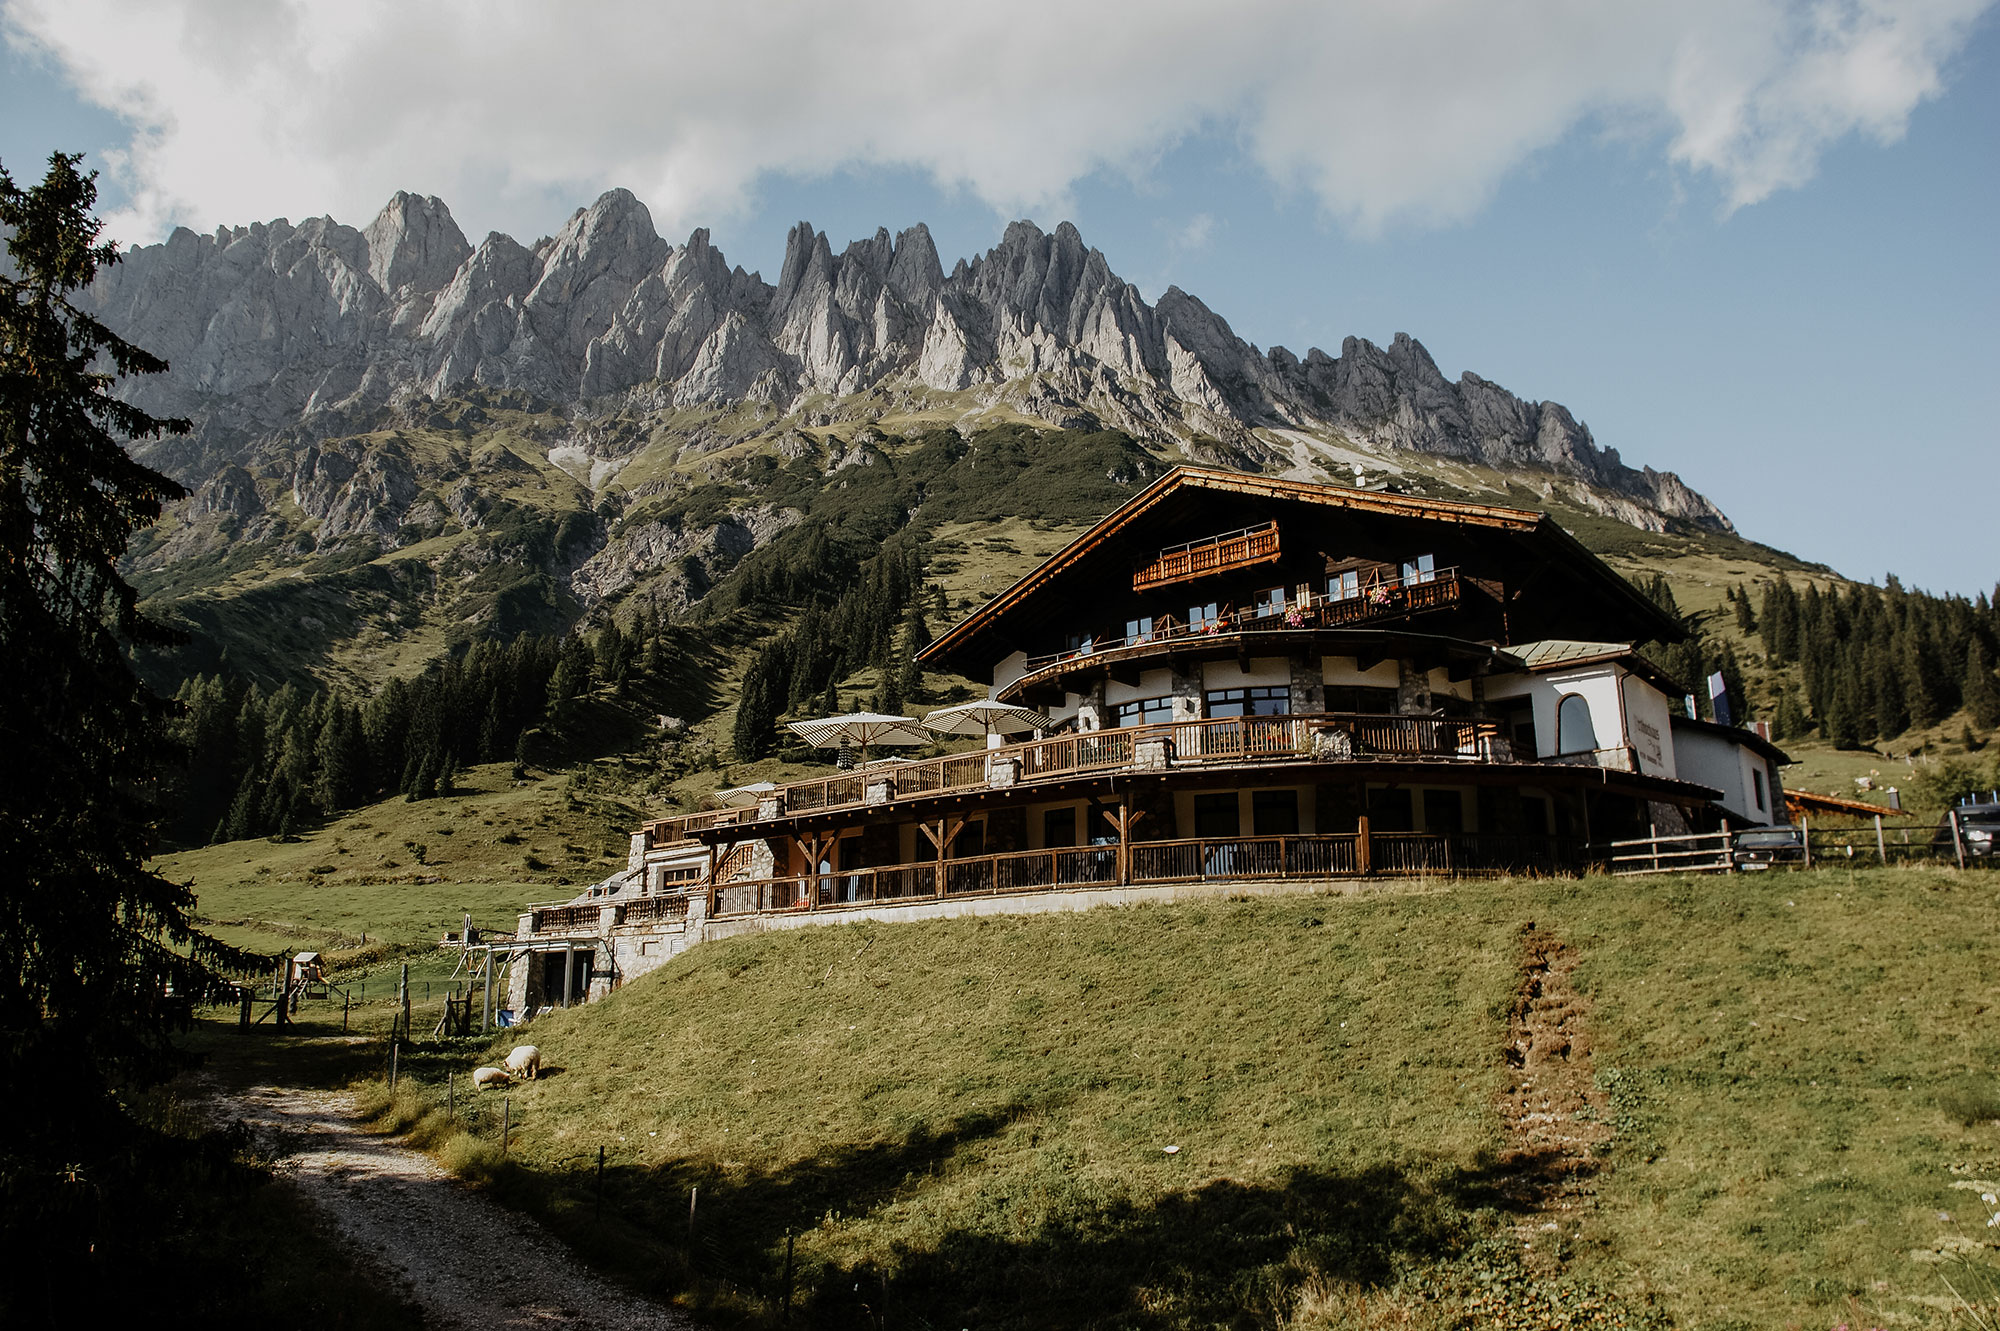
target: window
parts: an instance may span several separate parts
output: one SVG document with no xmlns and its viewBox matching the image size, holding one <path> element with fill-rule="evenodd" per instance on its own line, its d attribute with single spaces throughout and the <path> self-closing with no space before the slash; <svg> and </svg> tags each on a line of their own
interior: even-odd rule
<svg viewBox="0 0 2000 1331">
<path fill-rule="evenodd" d="M 1530 835 L 1547 835 L 1550 824 L 1549 802 L 1542 796 L 1523 794 L 1521 798 L 1521 807 L 1524 830 Z"/>
<path fill-rule="evenodd" d="M 1211 718 L 1225 718 L 1251 716 L 1281 716 L 1290 714 L 1289 689 L 1285 687 L 1258 687 L 1207 691 L 1205 696 L 1206 714 Z"/>
<path fill-rule="evenodd" d="M 1464 831 L 1464 806 L 1462 792 L 1455 790 L 1433 790 L 1423 791 L 1425 831 L 1430 834 L 1458 834 Z"/>
<path fill-rule="evenodd" d="M 1761 768 L 1753 768 L 1752 772 L 1754 789 L 1755 807 L 1761 811 L 1767 809 L 1766 786 L 1765 774 Z"/>
<path fill-rule="evenodd" d="M 1516 757 L 1522 759 L 1533 758 L 1537 753 L 1537 741 L 1533 710 L 1530 704 L 1510 708 L 1504 715 L 1503 722 Z"/>
<path fill-rule="evenodd" d="M 1120 728 L 1169 722 L 1172 718 L 1172 697 L 1158 697 L 1120 704 L 1116 711 L 1117 724 Z"/>
<path fill-rule="evenodd" d="M 1080 655 L 1088 655 L 1094 648 L 1094 639 L 1093 635 L 1077 634 L 1070 634 L 1066 641 L 1066 647 L 1069 652 Z"/>
<path fill-rule="evenodd" d="M 1401 566 L 1402 580 L 1405 585 L 1431 582 L 1435 580 L 1435 564 L 1433 554 L 1426 553 L 1417 555 L 1406 561 Z"/>
<path fill-rule="evenodd" d="M 1563 695 L 1557 711 L 1557 752 L 1564 755 L 1592 752 L 1599 747 L 1594 731 L 1589 704 L 1580 694 Z"/>
<path fill-rule="evenodd" d="M 1045 810 L 1043 817 L 1043 846 L 1047 848 L 1070 847 L 1076 845 L 1076 811 L 1073 807 Z"/>
<path fill-rule="evenodd" d="M 1149 641 L 1153 638 L 1154 624 L 1152 616 L 1143 616 L 1126 621 L 1125 638 L 1128 643 L 1135 644 Z"/>
<path fill-rule="evenodd" d="M 1284 614 L 1286 607 L 1286 590 L 1281 586 L 1258 591 L 1255 596 L 1255 615 L 1259 618 Z"/>
<path fill-rule="evenodd" d="M 1327 584 L 1327 593 L 1330 598 L 1336 600 L 1354 599 L 1360 595 L 1360 575 L 1358 570 L 1349 570 L 1329 576 Z"/>
<path fill-rule="evenodd" d="M 1252 792 L 1253 834 L 1257 836 L 1286 836 L 1298 834 L 1299 825 L 1297 792 L 1290 789 Z"/>
<path fill-rule="evenodd" d="M 1392 715 L 1398 711 L 1397 691 L 1393 688 L 1354 686 L 1328 686 L 1325 691 L 1326 705 L 1329 712 L 1371 715 Z"/>
<path fill-rule="evenodd" d="M 967 822 L 953 839 L 950 850 L 950 858 L 958 858 L 975 857 L 984 854 L 984 824 L 980 822 Z"/>
<path fill-rule="evenodd" d="M 1233 838 L 1240 834 L 1239 800 L 1235 792 L 1196 794 L 1194 803 L 1195 836 L 1205 838 Z"/>
<path fill-rule="evenodd" d="M 1413 821 L 1411 791 L 1406 788 L 1371 788 L 1366 796 L 1371 833 L 1413 831 Z"/>
<path fill-rule="evenodd" d="M 1218 623 L 1219 615 L 1218 603 L 1212 601 L 1202 605 L 1191 606 L 1188 611 L 1188 626 L 1190 630 L 1199 631 Z"/>
</svg>

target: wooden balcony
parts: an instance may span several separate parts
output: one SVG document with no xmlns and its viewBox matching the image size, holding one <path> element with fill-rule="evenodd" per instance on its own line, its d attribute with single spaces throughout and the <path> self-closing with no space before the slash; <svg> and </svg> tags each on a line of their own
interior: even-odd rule
<svg viewBox="0 0 2000 1331">
<path fill-rule="evenodd" d="M 1133 572 L 1134 591 L 1144 591 L 1202 577 L 1271 562 L 1280 556 L 1278 524 L 1272 523 L 1221 534 L 1198 541 L 1163 549 L 1155 559 Z"/>
<path fill-rule="evenodd" d="M 879 808 L 930 796 L 1036 784 L 1131 769 L 1151 771 L 1309 761 L 1410 761 L 1481 764 L 1512 761 L 1498 722 L 1489 720 L 1343 713 L 1209 719 L 1068 734 L 1033 742 L 894 765 L 781 786 L 766 798 L 779 819 L 846 809 Z M 709 822 L 694 830 L 750 829 L 762 820 L 757 809 L 733 810 L 727 823 Z"/>
<path fill-rule="evenodd" d="M 1456 608 L 1463 602 L 1465 581 L 1457 568 L 1447 568 L 1419 579 L 1393 579 L 1372 586 L 1356 596 L 1336 598 L 1317 593 L 1264 614 L 1232 610 L 1200 624 L 1185 623 L 1168 614 L 1157 618 L 1151 631 L 1131 637 L 1094 637 L 1086 646 L 1030 657 L 1025 665 L 1029 676 L 1050 666 L 1084 658 L 1103 658 L 1115 653 L 1142 653 L 1167 645 L 1184 648 L 1189 643 L 1220 640 L 1241 632 L 1273 632 L 1373 626 L 1428 612 Z"/>
<path fill-rule="evenodd" d="M 1477 876 L 1517 873 L 1576 873 L 1587 867 L 1592 851 L 1577 838 L 1487 833 L 1369 833 L 1364 822 L 1356 832 L 1312 835 L 1180 839 L 1019 851 L 725 884 L 713 888 L 713 914 L 719 917 L 901 906 L 966 898 L 1108 888 L 1126 885 L 1343 879 L 1379 876 Z"/>
</svg>

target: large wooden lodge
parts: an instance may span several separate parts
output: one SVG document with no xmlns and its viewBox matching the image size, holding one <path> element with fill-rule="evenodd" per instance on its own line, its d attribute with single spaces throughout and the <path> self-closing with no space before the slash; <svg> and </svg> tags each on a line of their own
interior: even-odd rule
<svg viewBox="0 0 2000 1331">
<path fill-rule="evenodd" d="M 865 913 L 945 914 L 1020 894 L 1145 894 L 1167 886 L 1510 872 L 1577 873 L 1593 862 L 1592 847 L 1633 836 L 1783 820 L 1778 751 L 1751 732 L 1672 715 L 1685 682 L 1666 679 L 1632 644 L 1680 639 L 1684 629 L 1544 514 L 1184 467 L 1170 472 L 926 648 L 925 665 L 988 681 L 991 699 L 1038 708 L 1057 728 L 1027 741 L 912 762 L 891 760 L 769 790 L 751 804 L 659 820 L 634 835 L 628 871 L 567 902 L 523 913 L 511 997 L 520 1012 L 601 993 L 704 937 Z"/>
</svg>

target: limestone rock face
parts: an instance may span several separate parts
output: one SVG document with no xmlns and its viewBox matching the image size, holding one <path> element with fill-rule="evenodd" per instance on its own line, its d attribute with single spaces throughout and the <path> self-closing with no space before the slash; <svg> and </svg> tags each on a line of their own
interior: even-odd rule
<svg viewBox="0 0 2000 1331">
<path fill-rule="evenodd" d="M 95 312 L 118 332 L 170 361 L 171 373 L 135 382 L 127 391 L 149 411 L 196 418 L 194 441 L 153 445 L 150 460 L 199 485 L 261 438 L 331 439 L 389 405 L 449 397 L 470 387 L 521 390 L 583 414 L 628 403 L 715 408 L 753 399 L 787 411 L 810 395 L 963 394 L 1062 425 L 1118 427 L 1200 458 L 1220 454 L 1252 467 L 1284 459 L 1259 430 L 1319 432 L 1375 449 L 1409 451 L 1567 478 L 1599 492 L 1595 504 L 1639 514 L 1653 527 L 1672 517 L 1728 529 L 1728 519 L 1671 473 L 1627 467 L 1560 404 L 1527 401 L 1470 372 L 1449 381 L 1419 342 L 1399 332 L 1386 348 L 1350 336 L 1335 355 L 1253 347 L 1196 297 L 1171 287 L 1152 305 L 1066 222 L 1049 234 L 1027 221 L 1010 224 L 996 247 L 945 272 L 927 228 L 877 232 L 836 252 L 825 235 L 802 222 L 792 229 L 776 285 L 727 262 L 702 229 L 677 246 L 659 238 L 646 207 L 627 190 L 611 190 L 532 250 L 498 233 L 470 247 L 442 201 L 400 192 L 362 232 L 325 218 L 173 234 L 165 243 L 133 250 L 88 293 Z M 340 521 L 379 532 L 404 488 L 390 463 L 337 479 L 359 495 L 337 503 L 322 493 L 342 464 L 325 453 L 299 463 L 301 492 Z"/>
</svg>

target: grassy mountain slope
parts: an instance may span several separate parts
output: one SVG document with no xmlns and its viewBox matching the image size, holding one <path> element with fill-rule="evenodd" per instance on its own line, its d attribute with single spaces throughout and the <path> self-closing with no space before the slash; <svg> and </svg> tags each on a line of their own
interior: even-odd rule
<svg viewBox="0 0 2000 1331">
<path fill-rule="evenodd" d="M 515 1142 L 503 1168 L 484 1106 L 444 1153 L 637 1285 L 684 1297 L 731 1324 L 777 1322 L 789 1231 L 796 1303 L 812 1326 L 1623 1326 L 1944 1325 L 1951 1244 L 1985 1233 L 1976 1197 L 1954 1186 L 2000 1172 L 1992 1090 L 1996 902 L 1984 875 L 1902 870 L 1683 880 L 1471 883 L 1352 899 L 1301 897 L 774 934 L 706 946 L 594 1006 L 543 1018 L 531 1036 L 558 1073 L 511 1091 Z M 1601 1166 L 1547 1195 L 1512 1130 L 1507 1046 L 1529 922 L 1576 955 L 1565 1047 L 1596 1089 L 1564 1132 L 1609 1132 Z M 490 1055 L 442 1052 L 418 1069 L 393 1111 L 411 1123 L 441 1097 L 444 1071 Z M 602 1145 L 607 1176 L 600 1210 L 591 1169 Z M 700 1189 L 693 1244 L 686 1229 L 689 1189 Z"/>
</svg>

